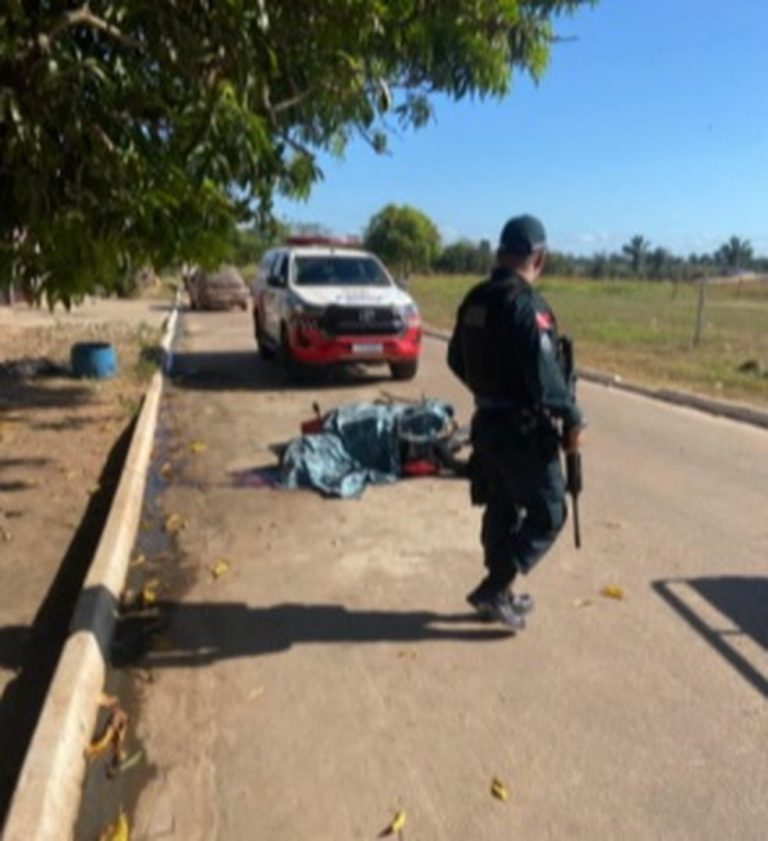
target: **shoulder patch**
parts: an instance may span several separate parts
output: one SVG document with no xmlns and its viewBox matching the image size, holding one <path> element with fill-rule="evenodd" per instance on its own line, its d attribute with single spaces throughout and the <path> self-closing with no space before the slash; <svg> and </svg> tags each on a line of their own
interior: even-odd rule
<svg viewBox="0 0 768 841">
<path fill-rule="evenodd" d="M 546 312 L 539 312 L 537 311 L 535 315 L 536 320 L 536 324 L 539 330 L 546 331 L 551 330 L 553 326 L 553 319 L 550 313 Z"/>
</svg>

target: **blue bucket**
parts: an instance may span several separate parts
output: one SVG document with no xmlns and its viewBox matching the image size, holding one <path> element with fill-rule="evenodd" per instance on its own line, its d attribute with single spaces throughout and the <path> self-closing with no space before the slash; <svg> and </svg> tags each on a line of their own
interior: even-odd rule
<svg viewBox="0 0 768 841">
<path fill-rule="evenodd" d="M 77 343 L 71 347 L 71 366 L 74 376 L 81 378 L 90 378 L 103 379 L 115 376 L 117 369 L 116 355 L 113 345 L 106 343 L 92 342 L 94 343 Z"/>
</svg>

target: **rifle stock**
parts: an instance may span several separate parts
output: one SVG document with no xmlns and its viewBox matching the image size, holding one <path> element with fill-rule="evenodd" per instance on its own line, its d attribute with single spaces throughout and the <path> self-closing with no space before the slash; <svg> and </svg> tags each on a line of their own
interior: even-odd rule
<svg viewBox="0 0 768 841">
<path fill-rule="evenodd" d="M 578 497 L 582 489 L 581 454 L 578 452 L 566 453 L 566 489 L 571 497 L 571 502 L 574 530 L 574 542 L 577 549 L 581 547 L 580 524 L 579 520 Z"/>
<path fill-rule="evenodd" d="M 581 455 L 579 451 L 565 454 L 566 470 L 566 489 L 571 498 L 571 505 L 574 529 L 574 542 L 577 549 L 581 548 L 581 541 L 578 502 L 578 497 L 582 490 L 582 476 Z M 573 357 L 573 344 L 571 339 L 565 335 L 559 338 L 559 353 L 561 365 L 566 384 L 574 400 L 576 396 L 576 375 Z"/>
</svg>

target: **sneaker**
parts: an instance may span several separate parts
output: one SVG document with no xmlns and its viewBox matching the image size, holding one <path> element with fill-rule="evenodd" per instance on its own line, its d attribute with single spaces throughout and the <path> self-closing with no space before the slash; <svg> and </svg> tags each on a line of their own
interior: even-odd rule
<svg viewBox="0 0 768 841">
<path fill-rule="evenodd" d="M 534 599 L 529 593 L 510 593 L 511 603 L 514 611 L 522 615 L 528 615 L 534 608 Z"/>
<path fill-rule="evenodd" d="M 509 593 L 512 609 L 520 615 L 527 615 L 533 611 L 535 604 L 533 597 L 527 593 L 514 593 L 510 591 Z M 473 607 L 479 611 L 481 605 L 485 603 L 488 599 L 493 596 L 495 591 L 489 589 L 484 581 L 474 590 L 467 595 L 466 600 Z"/>
<path fill-rule="evenodd" d="M 504 591 L 491 594 L 478 589 L 469 594 L 467 601 L 475 608 L 482 618 L 503 624 L 516 631 L 525 629 L 526 625 L 524 616 L 514 609 L 512 601 L 508 592 Z"/>
</svg>

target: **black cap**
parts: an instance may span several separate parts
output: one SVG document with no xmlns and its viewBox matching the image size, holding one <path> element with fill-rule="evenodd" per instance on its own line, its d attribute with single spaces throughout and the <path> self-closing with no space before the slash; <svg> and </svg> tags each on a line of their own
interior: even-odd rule
<svg viewBox="0 0 768 841">
<path fill-rule="evenodd" d="M 546 234 L 543 225 L 536 217 L 529 215 L 523 215 L 509 219 L 505 225 L 501 233 L 499 245 L 499 250 L 521 257 L 528 257 L 535 251 L 544 249 L 546 245 Z"/>
</svg>

